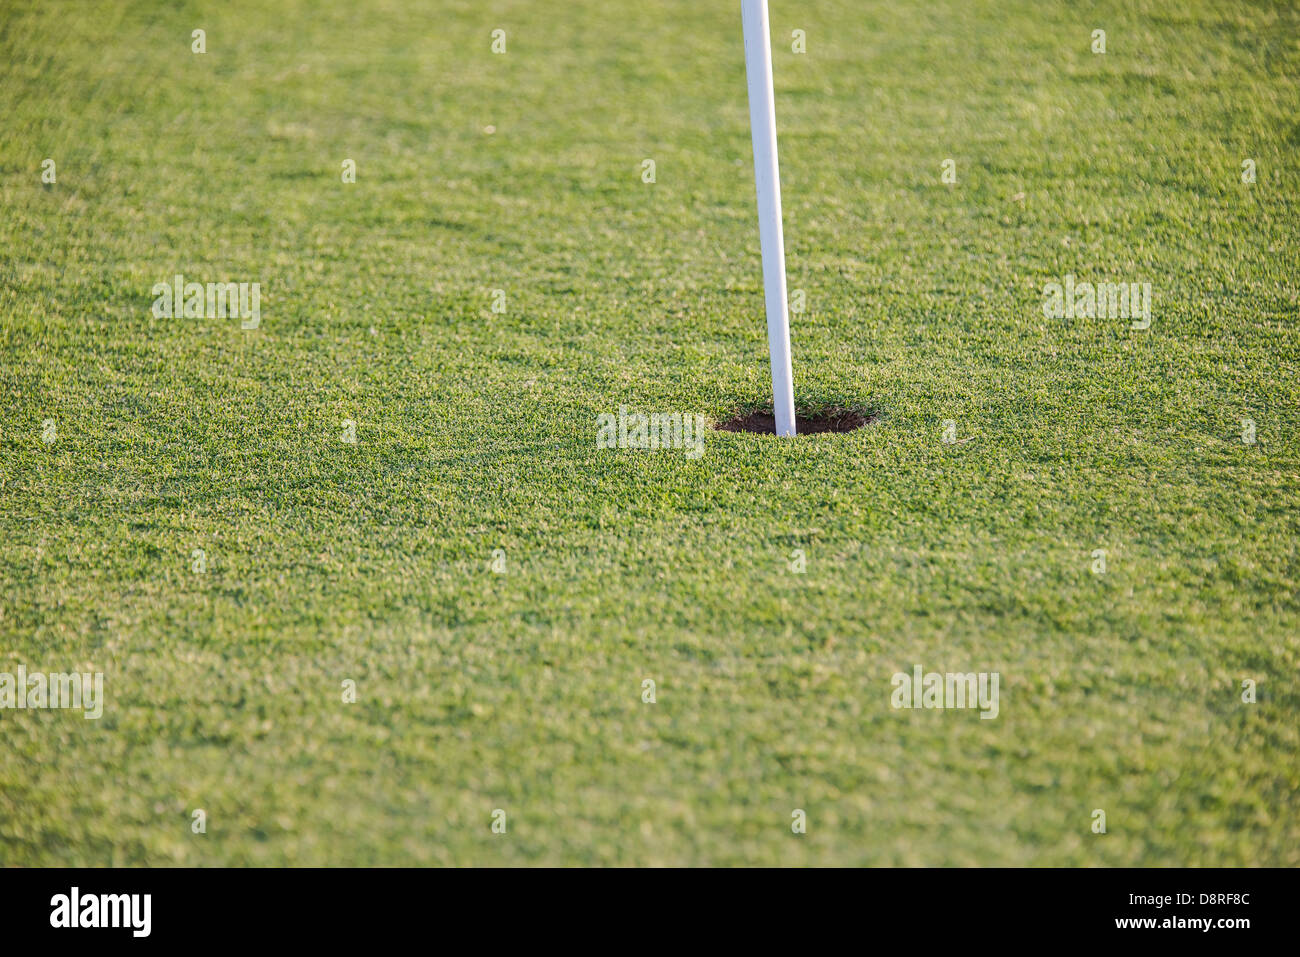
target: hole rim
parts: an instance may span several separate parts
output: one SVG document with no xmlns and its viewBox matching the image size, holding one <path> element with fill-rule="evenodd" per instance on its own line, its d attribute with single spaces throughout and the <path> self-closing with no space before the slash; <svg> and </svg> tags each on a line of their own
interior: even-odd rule
<svg viewBox="0 0 1300 957">
<path fill-rule="evenodd" d="M 865 405 L 850 403 L 832 403 L 823 405 L 796 407 L 796 438 L 811 435 L 847 434 L 878 423 L 883 419 L 883 412 Z M 774 412 L 771 403 L 742 407 L 727 418 L 713 423 L 713 431 L 776 437 Z"/>
</svg>

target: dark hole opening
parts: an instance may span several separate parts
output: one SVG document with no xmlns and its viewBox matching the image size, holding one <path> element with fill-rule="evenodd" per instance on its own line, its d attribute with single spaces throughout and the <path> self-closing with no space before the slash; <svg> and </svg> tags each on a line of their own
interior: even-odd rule
<svg viewBox="0 0 1300 957">
<path fill-rule="evenodd" d="M 836 407 L 813 412 L 796 410 L 796 435 L 836 432 L 848 432 L 876 422 L 880 418 L 879 414 L 857 409 Z M 769 408 L 741 413 L 718 424 L 716 428 L 723 431 L 775 435 L 775 416 Z"/>
</svg>

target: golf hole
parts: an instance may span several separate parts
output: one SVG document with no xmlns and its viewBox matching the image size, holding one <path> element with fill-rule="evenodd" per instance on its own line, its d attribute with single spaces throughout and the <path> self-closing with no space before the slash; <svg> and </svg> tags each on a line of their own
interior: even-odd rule
<svg viewBox="0 0 1300 957">
<path fill-rule="evenodd" d="M 878 421 L 880 417 L 878 413 L 850 408 L 835 407 L 813 412 L 796 410 L 796 437 L 809 434 L 850 432 Z M 741 413 L 716 425 L 716 429 L 722 431 L 772 435 L 776 434 L 774 414 L 769 408 Z"/>
</svg>

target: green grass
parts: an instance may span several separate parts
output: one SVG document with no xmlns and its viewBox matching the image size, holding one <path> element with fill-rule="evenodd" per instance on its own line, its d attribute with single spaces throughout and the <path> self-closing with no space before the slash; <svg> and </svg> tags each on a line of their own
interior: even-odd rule
<svg viewBox="0 0 1300 957">
<path fill-rule="evenodd" d="M 863 431 L 786 440 L 710 432 L 703 455 L 596 448 L 596 416 L 619 408 L 726 415 L 764 402 L 769 386 L 738 4 L 563 2 L 2 3 L 0 19 L 0 670 L 103 670 L 108 704 L 99 722 L 69 711 L 0 711 L 0 865 L 453 864 L 1300 865 L 1299 283 L 1300 14 L 1291 3 L 1109 3 L 772 1 L 789 282 L 808 296 L 792 334 L 800 405 L 863 405 L 882 417 Z M 1001 712 L 892 710 L 891 675 L 913 667 L 1001 673 Z M 261 282 L 261 328 L 218 319 L 154 319 L 150 287 L 180 271 L 190 280 Z M 1045 319 L 1042 286 L 1064 277 L 1153 283 L 1153 322 Z M 190 53 L 192 29 L 207 30 L 207 54 Z M 957 185 L 939 182 L 943 159 L 956 159 Z M 792 29 L 807 30 L 808 53 L 790 52 Z M 808 811 L 807 834 L 790 833 L 793 809 Z M 39 182 L 44 158 L 56 159 L 57 184 Z M 495 28 L 507 30 L 508 53 L 489 52 Z M 1107 29 L 1107 54 L 1089 51 L 1096 27 Z M 1241 183 L 1242 159 L 1257 161 L 1258 182 Z"/>
</svg>

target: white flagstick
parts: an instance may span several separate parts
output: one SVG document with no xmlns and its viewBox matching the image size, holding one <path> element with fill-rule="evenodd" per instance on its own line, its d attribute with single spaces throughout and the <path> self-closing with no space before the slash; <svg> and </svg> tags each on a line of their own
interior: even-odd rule
<svg viewBox="0 0 1300 957">
<path fill-rule="evenodd" d="M 774 405 L 776 435 L 795 436 L 795 428 L 788 314 L 771 56 L 767 0 L 741 0 L 744 42 L 754 161 Z"/>
</svg>

